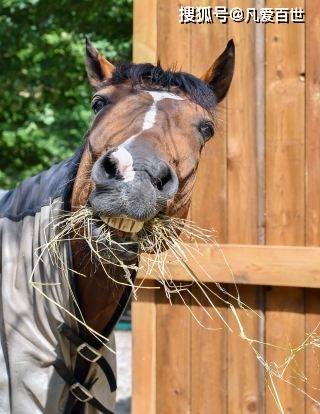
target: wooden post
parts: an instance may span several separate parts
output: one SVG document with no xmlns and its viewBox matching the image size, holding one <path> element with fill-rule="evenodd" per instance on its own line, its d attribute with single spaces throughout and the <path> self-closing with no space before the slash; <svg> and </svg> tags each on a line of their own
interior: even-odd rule
<svg viewBox="0 0 320 414">
<path fill-rule="evenodd" d="M 319 4 L 317 0 L 310 0 L 306 2 L 306 16 L 307 20 L 306 25 L 306 245 L 320 246 L 320 195 L 319 191 L 320 185 L 320 143 L 319 139 L 320 121 L 320 69 L 318 56 L 320 56 L 320 29 Z M 320 371 L 319 364 L 320 352 L 310 349 L 306 351 L 306 376 L 308 380 L 306 384 L 306 392 L 318 401 L 320 400 Z M 315 329 L 319 322 L 320 318 L 320 290 L 312 289 L 306 289 L 305 296 L 306 318 L 305 329 L 307 333 L 311 333 Z M 306 401 L 306 414 L 320 414 L 320 406 L 313 401 L 307 398 Z"/>
<path fill-rule="evenodd" d="M 298 245 L 305 245 L 305 96 L 304 74 L 305 70 L 305 46 L 304 25 L 293 24 L 266 26 L 266 191 L 266 240 L 267 244 Z M 305 325 L 304 310 L 304 289 L 288 289 L 270 288 L 266 295 L 266 342 L 282 346 L 289 344 L 293 347 L 301 344 L 304 340 Z M 282 381 L 274 381 L 285 413 L 299 414 L 304 412 L 305 402 L 304 395 L 297 392 L 295 388 L 287 385 Z M 267 346 L 266 354 L 268 361 L 283 361 L 288 352 Z M 304 383 L 297 379 L 296 368 L 292 366 L 286 374 L 295 385 L 304 389 Z M 268 391 L 266 403 L 267 413 L 278 413 L 272 396 Z M 297 360 L 300 368 L 304 374 L 304 355 L 302 351 Z M 267 7 L 279 7 L 277 0 L 267 0 Z M 284 0 L 280 7 L 292 7 L 291 0 Z M 295 7 L 304 7 L 304 0 L 296 0 Z"/>
</svg>

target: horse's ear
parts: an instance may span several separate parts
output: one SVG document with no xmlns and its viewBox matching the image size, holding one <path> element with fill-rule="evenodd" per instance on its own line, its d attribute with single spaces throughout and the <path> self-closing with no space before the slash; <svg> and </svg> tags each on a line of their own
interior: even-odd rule
<svg viewBox="0 0 320 414">
<path fill-rule="evenodd" d="M 230 40 L 222 54 L 218 58 L 202 78 L 206 82 L 207 82 L 215 94 L 218 103 L 219 102 L 224 99 L 229 89 L 232 79 L 234 70 L 235 60 L 235 48 L 233 40 Z"/>
<path fill-rule="evenodd" d="M 110 62 L 106 60 L 102 54 L 94 47 L 86 36 L 86 58 L 85 62 L 86 66 L 86 70 L 88 75 L 89 81 L 94 90 L 98 89 L 100 84 L 111 77 L 113 72 L 115 68 Z"/>
</svg>

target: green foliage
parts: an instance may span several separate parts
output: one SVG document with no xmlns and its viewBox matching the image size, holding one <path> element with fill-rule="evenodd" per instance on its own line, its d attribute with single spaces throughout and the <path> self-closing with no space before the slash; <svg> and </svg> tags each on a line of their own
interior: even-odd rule
<svg viewBox="0 0 320 414">
<path fill-rule="evenodd" d="M 132 12 L 132 0 L 48 0 L 1 0 L 0 5 L 0 138 L 0 188 L 10 188 L 24 178 L 32 175 L 69 156 L 81 143 L 91 118 L 90 101 L 91 92 L 86 77 L 84 66 L 84 36 L 88 35 L 94 44 L 111 60 L 131 60 Z"/>
</svg>

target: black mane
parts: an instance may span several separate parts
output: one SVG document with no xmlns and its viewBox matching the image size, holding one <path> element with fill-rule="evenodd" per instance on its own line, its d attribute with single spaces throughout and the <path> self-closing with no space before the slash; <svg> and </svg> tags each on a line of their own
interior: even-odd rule
<svg viewBox="0 0 320 414">
<path fill-rule="evenodd" d="M 131 81 L 133 86 L 140 85 L 143 87 L 151 87 L 155 89 L 159 88 L 167 90 L 178 89 L 185 93 L 193 101 L 209 111 L 211 112 L 216 103 L 216 98 L 214 93 L 208 84 L 196 77 L 188 73 L 172 70 L 174 69 L 164 70 L 159 64 L 155 66 L 149 63 L 143 64 L 122 63 L 117 65 L 113 73 L 112 77 L 108 82 L 108 84 L 116 85 L 121 84 L 127 81 Z"/>
</svg>

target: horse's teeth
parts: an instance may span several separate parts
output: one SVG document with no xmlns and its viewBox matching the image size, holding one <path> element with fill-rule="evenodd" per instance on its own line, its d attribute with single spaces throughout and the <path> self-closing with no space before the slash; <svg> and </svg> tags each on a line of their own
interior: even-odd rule
<svg viewBox="0 0 320 414">
<path fill-rule="evenodd" d="M 102 221 L 109 226 L 128 233 L 136 233 L 140 231 L 143 228 L 144 222 L 141 222 L 126 218 L 116 218 L 101 216 Z"/>
</svg>

